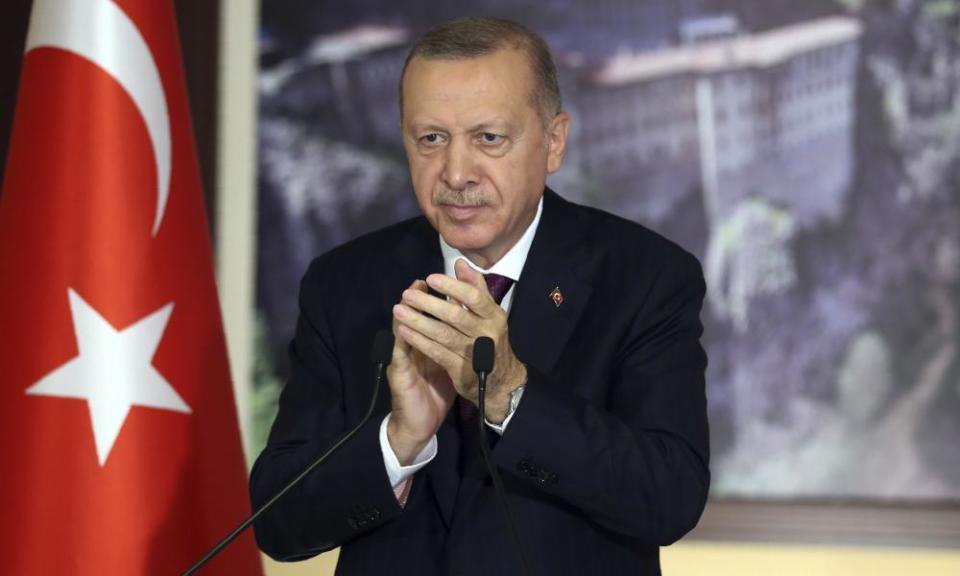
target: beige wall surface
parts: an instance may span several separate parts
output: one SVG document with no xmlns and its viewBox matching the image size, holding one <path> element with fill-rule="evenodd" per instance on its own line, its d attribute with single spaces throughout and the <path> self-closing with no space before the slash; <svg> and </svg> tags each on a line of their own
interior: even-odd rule
<svg viewBox="0 0 960 576">
<path fill-rule="evenodd" d="M 872 548 L 853 548 L 722 543 L 690 542 L 664 549 L 661 554 L 664 574 L 668 576 L 769 576 L 891 576 L 898 575 L 949 576 L 960 575 L 960 551 Z"/>
<path fill-rule="evenodd" d="M 276 562 L 264 556 L 265 576 L 333 576 L 339 550 L 335 550 L 306 561 L 293 563 L 282 563 Z"/>
<path fill-rule="evenodd" d="M 852 548 L 693 542 L 685 542 L 663 549 L 661 554 L 663 573 L 667 576 L 892 576 L 912 575 L 927 576 L 960 576 L 960 552 L 935 550 L 872 548 Z M 333 574 L 337 553 L 333 551 L 309 561 L 289 564 L 277 563 L 265 558 L 266 576 L 328 576 Z"/>
</svg>

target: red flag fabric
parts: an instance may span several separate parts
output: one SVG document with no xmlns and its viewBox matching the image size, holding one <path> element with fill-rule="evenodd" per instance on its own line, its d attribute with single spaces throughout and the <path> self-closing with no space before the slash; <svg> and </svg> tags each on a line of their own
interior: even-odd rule
<svg viewBox="0 0 960 576">
<path fill-rule="evenodd" d="M 220 316 L 172 0 L 35 0 L 0 203 L 0 509 L 0 574 L 172 574 L 182 572 L 249 513 L 245 471 Z M 261 574 L 261 563 L 249 532 L 208 565 L 202 574 Z"/>
</svg>

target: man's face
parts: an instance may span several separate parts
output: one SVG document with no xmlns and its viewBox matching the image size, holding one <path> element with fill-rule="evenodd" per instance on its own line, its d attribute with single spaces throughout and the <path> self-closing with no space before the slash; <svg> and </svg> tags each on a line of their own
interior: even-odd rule
<svg viewBox="0 0 960 576">
<path fill-rule="evenodd" d="M 506 48 L 481 57 L 462 59 L 431 59 L 416 57 L 409 64 L 404 78 L 402 120 L 404 143 L 416 196 L 423 213 L 449 244 L 458 249 L 480 266 L 489 267 L 501 258 L 519 239 L 534 217 L 547 174 L 559 169 L 563 156 L 569 120 L 567 114 L 558 114 L 546 128 L 534 104 L 534 77 L 525 53 L 515 49 Z"/>
</svg>

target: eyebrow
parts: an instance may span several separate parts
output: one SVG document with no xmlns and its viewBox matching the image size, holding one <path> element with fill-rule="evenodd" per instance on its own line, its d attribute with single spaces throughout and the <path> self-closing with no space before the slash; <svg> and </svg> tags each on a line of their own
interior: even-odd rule
<svg viewBox="0 0 960 576">
<path fill-rule="evenodd" d="M 486 121 L 482 122 L 470 128 L 468 131 L 472 133 L 486 131 L 492 129 L 500 129 L 507 128 L 510 124 L 504 119 L 499 117 Z"/>
<path fill-rule="evenodd" d="M 484 121 L 470 127 L 465 131 L 468 133 L 474 133 L 492 130 L 493 129 L 505 129 L 509 127 L 509 122 L 502 118 L 499 117 Z M 450 132 L 448 128 L 433 122 L 424 122 L 422 123 L 414 122 L 410 124 L 412 131 L 417 132 L 427 131 L 432 132 Z"/>
<path fill-rule="evenodd" d="M 427 131 L 434 132 L 447 132 L 446 128 L 439 126 L 441 125 L 430 123 L 411 123 L 410 128 L 415 132 Z"/>
</svg>

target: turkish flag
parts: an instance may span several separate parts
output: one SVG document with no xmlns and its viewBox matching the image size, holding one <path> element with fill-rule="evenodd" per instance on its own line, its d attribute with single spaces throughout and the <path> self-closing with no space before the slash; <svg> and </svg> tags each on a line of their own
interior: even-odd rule
<svg viewBox="0 0 960 576">
<path fill-rule="evenodd" d="M 34 0 L 0 207 L 0 574 L 172 574 L 182 572 L 249 513 L 245 467 L 231 385 L 172 2 L 161 0 Z M 208 565 L 205 574 L 260 574 L 262 565 L 249 531 Z"/>
</svg>

